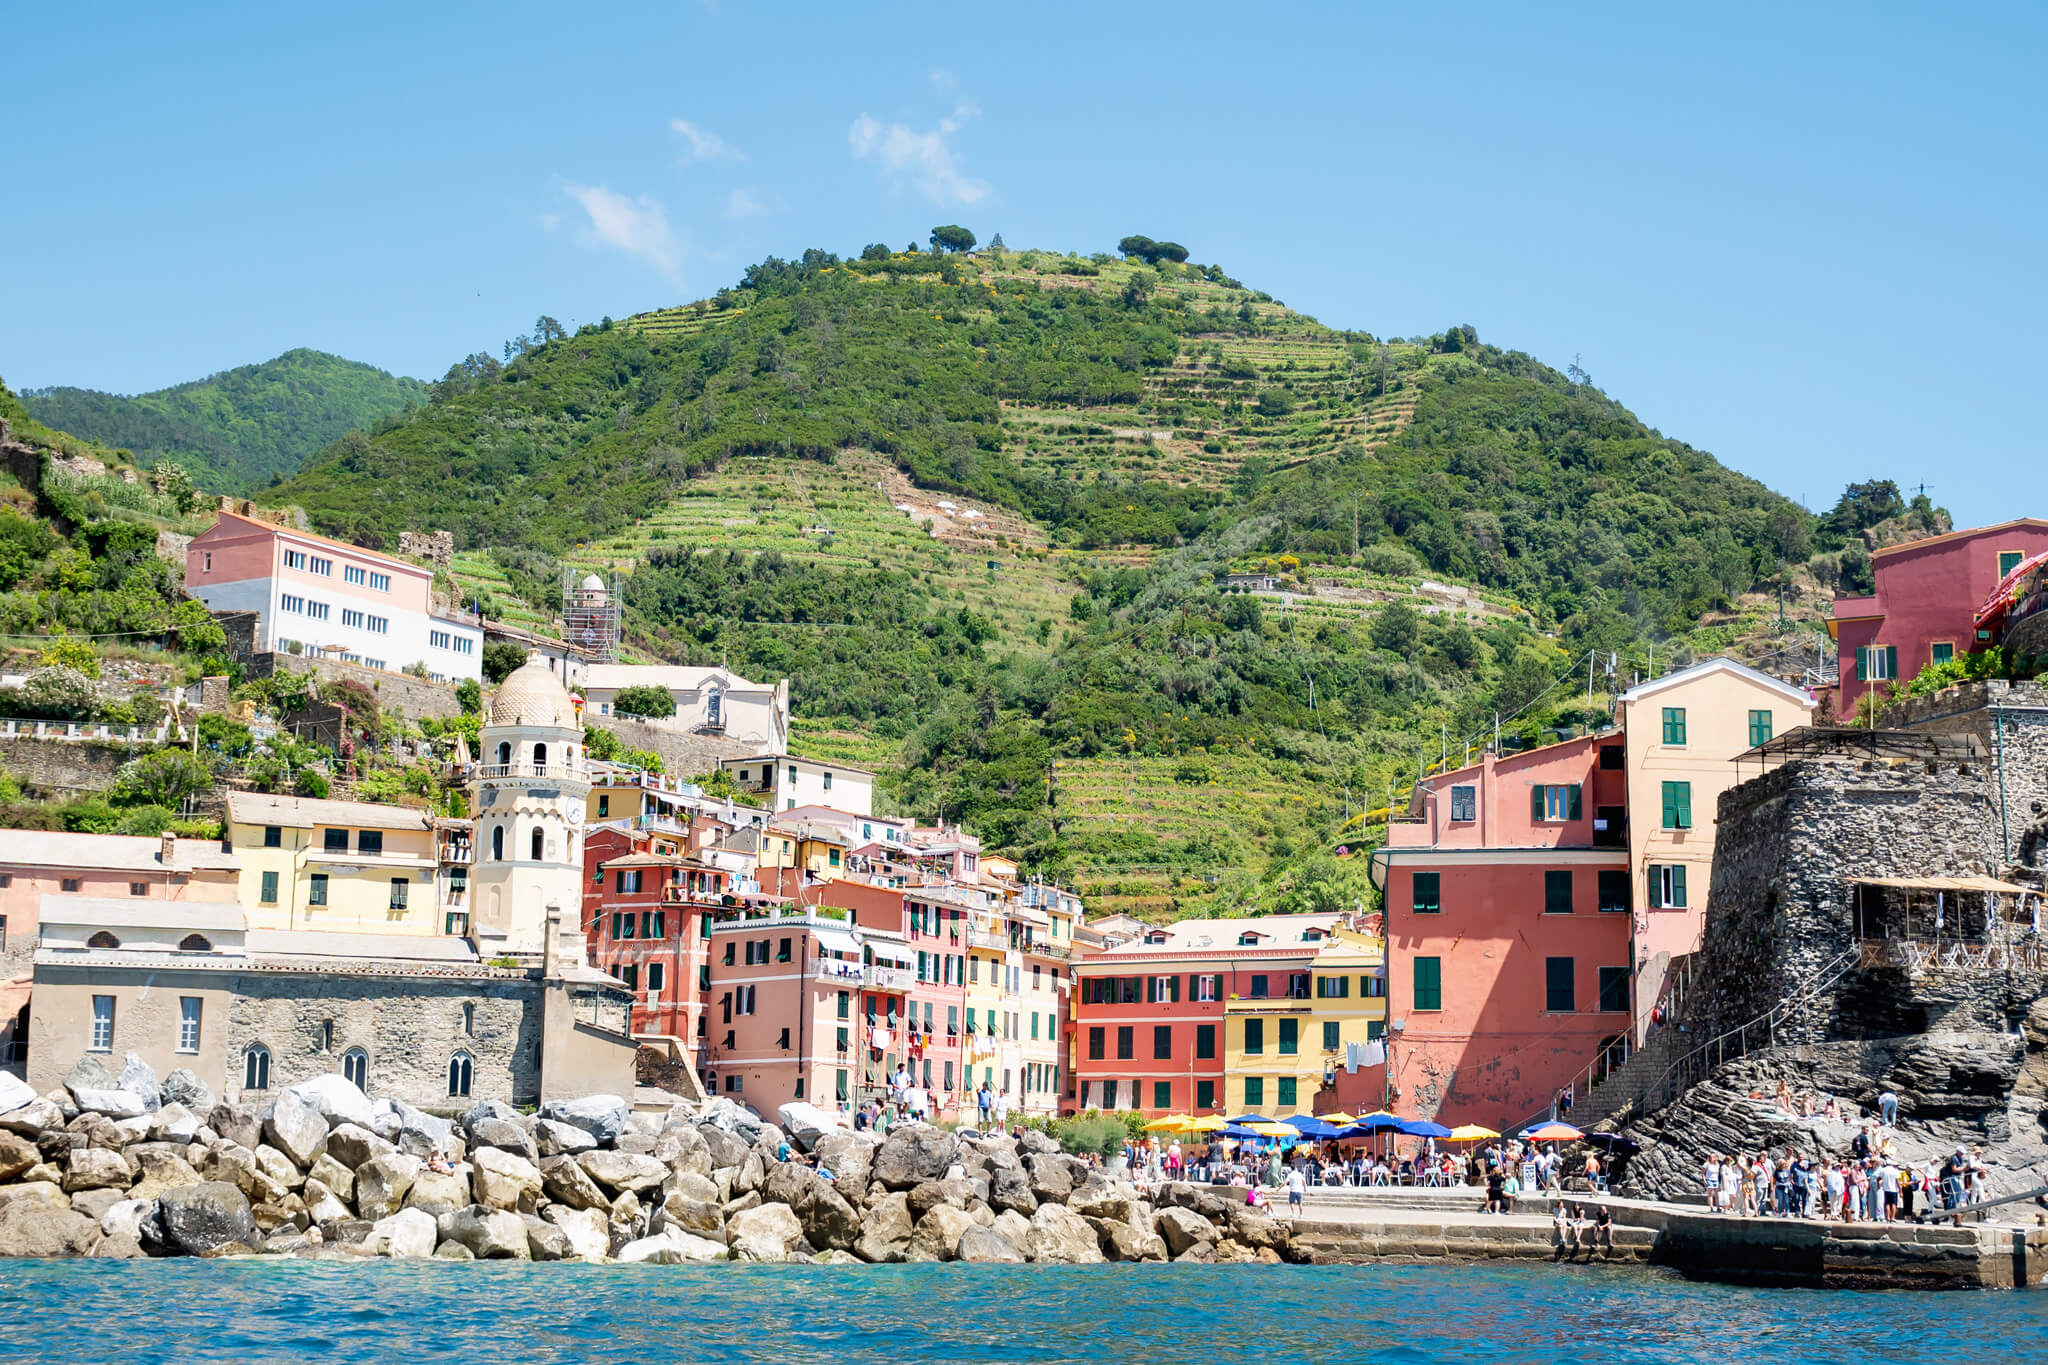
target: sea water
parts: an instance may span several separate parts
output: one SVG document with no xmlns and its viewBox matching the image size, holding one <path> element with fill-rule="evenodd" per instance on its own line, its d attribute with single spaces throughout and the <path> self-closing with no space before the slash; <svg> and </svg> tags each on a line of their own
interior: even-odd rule
<svg viewBox="0 0 2048 1365">
<path fill-rule="evenodd" d="M 1332 1267 L 1109 1266 L 682 1267 L 435 1263 L 247 1261 L 0 1261 L 0 1360 L 50 1362 L 459 1361 L 468 1364 L 605 1361 L 832 1362 L 836 1365 L 925 1361 L 1320 1365 L 1324 1362 L 1478 1365 L 1500 1362 L 1787 1362 L 2048 1361 L 2048 1294 L 2036 1292 L 1930 1294 L 1748 1289 L 1696 1283 L 1641 1269 L 1530 1266 Z"/>
</svg>

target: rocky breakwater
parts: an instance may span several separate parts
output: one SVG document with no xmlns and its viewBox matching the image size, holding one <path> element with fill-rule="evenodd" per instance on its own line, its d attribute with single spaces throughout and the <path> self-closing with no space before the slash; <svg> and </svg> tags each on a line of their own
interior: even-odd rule
<svg viewBox="0 0 2048 1365">
<path fill-rule="evenodd" d="M 877 1137 L 840 1128 L 835 1117 L 803 1105 L 785 1106 L 779 1127 L 726 1100 L 648 1114 L 606 1095 L 547 1105 L 531 1116 L 490 1101 L 450 1119 L 365 1094 L 336 1074 L 289 1088 L 261 1107 L 219 1103 L 187 1072 L 174 1072 L 161 1083 L 132 1055 L 118 1074 L 93 1060 L 45 1096 L 0 1073 L 0 1255 L 132 1257 L 177 1255 L 566 1260 L 672 1263 L 723 1261 L 1097 1263 L 1107 1261 L 1280 1261 L 1288 1252 L 1285 1224 L 1210 1188 L 1171 1184 L 1147 1196 L 1060 1151 L 1048 1137 L 965 1137 L 920 1124 Z"/>
</svg>

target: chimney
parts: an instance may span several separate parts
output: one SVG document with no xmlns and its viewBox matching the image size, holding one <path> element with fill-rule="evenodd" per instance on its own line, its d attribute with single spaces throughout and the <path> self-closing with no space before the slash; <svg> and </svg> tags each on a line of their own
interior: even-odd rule
<svg viewBox="0 0 2048 1365">
<path fill-rule="evenodd" d="M 172 831 L 166 830 L 160 835 L 160 846 L 159 859 L 161 864 L 168 870 L 174 865 L 176 853 L 176 836 Z"/>
</svg>

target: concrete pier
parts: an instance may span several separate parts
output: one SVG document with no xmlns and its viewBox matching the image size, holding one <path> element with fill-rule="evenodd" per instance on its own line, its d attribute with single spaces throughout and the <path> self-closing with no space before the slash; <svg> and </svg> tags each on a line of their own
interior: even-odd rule
<svg viewBox="0 0 2048 1365">
<path fill-rule="evenodd" d="M 1321 1263 L 1506 1260 L 1657 1265 L 1707 1281 L 1790 1287 L 1921 1289 L 2004 1289 L 2041 1285 L 2048 1276 L 2048 1227 L 2026 1224 L 1835 1223 L 1706 1213 L 1702 1208 L 1612 1197 L 1564 1196 L 1564 1202 L 1609 1209 L 1614 1219 L 1612 1250 L 1561 1247 L 1551 1219 L 1552 1195 L 1524 1196 L 1513 1215 L 1485 1214 L 1481 1190 L 1454 1187 L 1443 1189 L 1386 1188 L 1317 1190 L 1291 1223 L 1290 1246 L 1300 1259 Z"/>
</svg>

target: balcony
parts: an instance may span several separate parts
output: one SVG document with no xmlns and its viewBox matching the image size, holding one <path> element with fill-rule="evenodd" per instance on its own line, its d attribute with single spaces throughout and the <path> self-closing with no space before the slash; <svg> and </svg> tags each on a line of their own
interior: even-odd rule
<svg viewBox="0 0 2048 1365">
<path fill-rule="evenodd" d="M 478 771 L 482 780 L 528 778 L 585 782 L 588 776 L 579 764 L 553 764 L 512 763 L 483 765 Z"/>
<path fill-rule="evenodd" d="M 907 993 L 912 985 L 913 973 L 900 967 L 887 967 L 876 964 L 866 965 L 863 973 L 865 984 L 875 990 L 893 993 Z"/>
<path fill-rule="evenodd" d="M 1012 947 L 1006 935 L 1000 932 L 970 927 L 965 934 L 969 946 L 998 951 L 1009 951 Z"/>
<path fill-rule="evenodd" d="M 1031 940 L 1023 944 L 1022 951 L 1027 954 L 1064 961 L 1071 959 L 1072 951 L 1069 944 L 1047 940 Z"/>
</svg>

